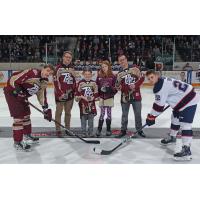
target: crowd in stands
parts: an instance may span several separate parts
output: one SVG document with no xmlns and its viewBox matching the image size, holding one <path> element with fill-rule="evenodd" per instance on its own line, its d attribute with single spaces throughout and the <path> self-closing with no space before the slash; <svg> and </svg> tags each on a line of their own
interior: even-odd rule
<svg viewBox="0 0 200 200">
<path fill-rule="evenodd" d="M 175 42 L 176 46 L 176 50 L 177 50 L 180 56 L 182 61 L 185 62 L 191 61 L 195 62 L 199 62 L 200 60 L 200 36 L 176 36 Z"/>
<path fill-rule="evenodd" d="M 55 36 L 0 36 L 0 62 L 40 62 L 42 61 L 44 56 L 45 56 L 45 44 L 55 42 Z M 50 44 L 48 47 L 48 54 L 50 55 L 54 53 L 54 49 L 53 48 Z"/>
<path fill-rule="evenodd" d="M 182 61 L 200 61 L 200 36 L 176 36 L 174 41 L 174 36 L 152 36 L 143 35 L 145 36 L 125 35 L 84 35 L 82 36 L 73 36 L 77 38 L 74 53 L 75 61 L 80 60 L 83 64 L 98 65 L 101 60 L 109 59 L 116 67 L 117 56 L 120 54 L 126 54 L 129 62 L 133 64 L 136 64 L 142 68 L 154 68 L 154 62 L 158 57 L 162 57 L 164 54 L 173 56 L 173 45 L 175 40 L 176 49 L 180 56 Z M 48 43 L 47 49 L 48 53 L 48 57 L 54 57 L 55 53 L 59 57 L 63 56 L 59 53 L 64 51 L 66 47 L 64 44 L 57 43 L 57 51 L 55 45 L 57 36 L 28 36 L 0 36 L 0 62 L 44 62 L 46 50 L 46 43 Z M 65 38 L 68 36 L 58 36 Z M 79 63 L 78 66 L 82 66 Z"/>
<path fill-rule="evenodd" d="M 173 43 L 172 36 L 133 36 L 127 35 L 119 36 L 121 35 L 113 36 L 101 36 L 95 35 L 97 36 L 79 36 L 78 38 L 76 50 L 77 52 L 77 57 L 79 60 L 94 61 L 100 59 L 110 59 L 114 63 L 117 59 L 118 54 L 126 54 L 129 61 L 140 66 L 144 66 L 146 62 L 148 66 L 154 66 L 154 62 L 157 56 L 162 56 L 163 50 L 167 53 L 172 55 L 173 51 Z M 162 50 L 163 45 L 165 49 Z"/>
</svg>

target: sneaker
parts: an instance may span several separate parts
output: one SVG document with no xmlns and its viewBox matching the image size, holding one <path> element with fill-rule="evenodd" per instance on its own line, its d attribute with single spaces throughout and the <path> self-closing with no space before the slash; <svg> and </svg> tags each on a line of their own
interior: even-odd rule
<svg viewBox="0 0 200 200">
<path fill-rule="evenodd" d="M 66 135 L 71 137 L 74 136 L 73 132 L 68 129 L 69 130 L 65 130 L 65 133 Z"/>
<path fill-rule="evenodd" d="M 138 135 L 144 138 L 146 137 L 145 133 L 142 131 L 140 131 L 139 130 Z"/>
<path fill-rule="evenodd" d="M 23 141 L 19 142 L 15 142 L 14 144 L 14 148 L 18 151 L 22 151 L 27 152 L 31 151 L 31 145 L 30 145 Z"/>
<path fill-rule="evenodd" d="M 38 137 L 34 137 L 29 134 L 27 135 L 28 134 L 24 135 L 24 140 L 27 144 L 31 145 L 32 144 L 38 144 L 39 142 L 39 138 Z"/>
<path fill-rule="evenodd" d="M 89 133 L 91 132 L 88 132 L 88 136 L 92 138 L 96 136 L 94 134 L 93 132 Z"/>
<path fill-rule="evenodd" d="M 182 150 L 179 152 L 174 154 L 174 160 L 181 161 L 188 161 L 192 159 L 192 155 L 190 150 L 190 146 L 188 146 L 184 145 L 183 147 L 182 145 Z"/>
<path fill-rule="evenodd" d="M 163 145 L 167 145 L 176 143 L 176 137 L 172 136 L 167 136 L 167 137 L 161 140 L 161 144 Z"/>
</svg>

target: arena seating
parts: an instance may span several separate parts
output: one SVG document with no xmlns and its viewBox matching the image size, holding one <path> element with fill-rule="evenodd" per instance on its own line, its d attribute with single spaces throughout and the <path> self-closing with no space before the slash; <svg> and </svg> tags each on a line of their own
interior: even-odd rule
<svg viewBox="0 0 200 200">
<path fill-rule="evenodd" d="M 179 61 L 200 61 L 200 36 L 176 36 L 174 41 L 174 36 L 155 36 L 139 35 L 141 36 L 129 35 L 83 35 L 81 36 L 72 36 L 75 38 L 74 43 L 74 50 L 73 48 L 75 66 L 78 59 L 83 64 L 87 64 L 93 66 L 97 66 L 101 60 L 107 59 L 111 60 L 115 67 L 117 64 L 117 56 L 120 54 L 126 54 L 130 63 L 136 64 L 142 68 L 153 68 L 155 64 L 156 58 L 163 56 L 163 54 L 171 56 L 173 55 L 173 45 L 175 40 L 176 52 L 175 58 Z M 46 53 L 46 48 L 45 44 L 48 43 L 47 49 L 49 61 L 56 56 L 60 58 L 66 47 L 63 43 L 59 43 L 58 36 L 42 36 L 38 35 L 34 36 L 0 36 L 0 62 L 44 62 Z M 61 40 L 70 36 L 59 36 Z M 81 64 L 77 64 L 77 69 L 81 68 Z M 56 43 L 57 50 L 54 48 Z"/>
</svg>

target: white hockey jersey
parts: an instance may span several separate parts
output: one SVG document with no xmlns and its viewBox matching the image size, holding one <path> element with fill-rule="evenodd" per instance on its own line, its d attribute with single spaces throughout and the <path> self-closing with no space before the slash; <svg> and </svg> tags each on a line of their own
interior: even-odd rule
<svg viewBox="0 0 200 200">
<path fill-rule="evenodd" d="M 187 107 L 197 104 L 199 101 L 199 96 L 195 91 L 193 87 L 193 86 L 179 80 L 173 79 L 174 78 L 161 77 L 155 85 L 153 91 L 155 95 L 155 101 L 153 105 L 153 107 L 150 114 L 157 116 L 162 112 L 166 104 L 170 105 L 172 109 L 176 110 L 177 111 L 181 111 L 185 109 Z"/>
</svg>

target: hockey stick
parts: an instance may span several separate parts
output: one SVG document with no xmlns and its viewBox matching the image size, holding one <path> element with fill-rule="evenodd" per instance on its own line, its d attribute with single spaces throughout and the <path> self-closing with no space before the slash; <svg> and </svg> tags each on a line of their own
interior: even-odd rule
<svg viewBox="0 0 200 200">
<path fill-rule="evenodd" d="M 128 136 L 129 137 L 122 138 L 122 140 L 120 144 L 116 145 L 113 149 L 109 150 L 105 150 L 99 149 L 94 147 L 93 150 L 95 153 L 103 155 L 108 155 L 115 151 L 117 149 L 125 143 L 129 142 L 132 137 L 148 125 L 146 124 L 144 125 L 143 125 L 141 129 L 140 129 L 134 133 Z M 170 106 L 168 105 L 163 111 L 163 112 L 169 108 Z"/>
<path fill-rule="evenodd" d="M 86 143 L 95 144 L 100 144 L 100 141 L 96 140 L 86 140 L 81 137 L 78 135 L 74 133 L 68 129 L 60 123 L 53 119 L 51 120 L 54 122 L 64 129 L 65 129 L 66 134 L 68 134 L 68 133 L 76 137 L 77 138 L 78 138 L 84 142 Z M 28 101 L 27 101 L 29 104 L 31 106 L 44 115 L 45 113 L 34 105 Z"/>
</svg>

